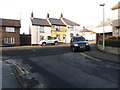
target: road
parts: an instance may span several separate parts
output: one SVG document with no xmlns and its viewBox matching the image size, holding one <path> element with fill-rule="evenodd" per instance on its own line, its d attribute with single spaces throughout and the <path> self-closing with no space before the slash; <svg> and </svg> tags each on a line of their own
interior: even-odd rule
<svg viewBox="0 0 120 90">
<path fill-rule="evenodd" d="M 30 48 L 15 50 L 11 50 L 3 51 L 3 60 L 6 61 L 19 64 L 20 65 L 26 69 L 28 72 L 29 70 L 29 78 L 32 77 L 34 77 L 39 83 L 39 85 L 34 86 L 37 88 L 117 88 L 118 86 L 118 68 L 114 65 L 107 63 L 104 62 L 100 60 L 94 59 L 94 60 L 84 56 L 84 52 L 71 52 L 70 47 L 66 46 L 67 47 L 50 47 L 32 48 L 30 50 Z"/>
</svg>

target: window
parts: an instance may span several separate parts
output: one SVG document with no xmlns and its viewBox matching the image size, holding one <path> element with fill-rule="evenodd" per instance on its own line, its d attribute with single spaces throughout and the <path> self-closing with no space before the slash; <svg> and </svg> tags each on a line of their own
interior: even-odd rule
<svg viewBox="0 0 120 90">
<path fill-rule="evenodd" d="M 14 27 L 6 27 L 6 32 L 15 32 Z"/>
<path fill-rule="evenodd" d="M 14 44 L 15 43 L 15 39 L 10 37 L 6 38 L 4 38 L 4 43 L 7 44 Z"/>
<path fill-rule="evenodd" d="M 68 28 L 73 29 L 74 28 L 71 24 Z"/>
<path fill-rule="evenodd" d="M 56 26 L 56 31 L 60 31 L 60 26 Z"/>
<path fill-rule="evenodd" d="M 40 41 L 43 40 L 44 40 L 44 36 L 40 36 Z"/>
<path fill-rule="evenodd" d="M 44 27 L 40 27 L 40 33 L 44 33 Z"/>
<path fill-rule="evenodd" d="M 57 34 L 56 36 L 60 41 L 60 35 Z"/>
<path fill-rule="evenodd" d="M 76 41 L 86 41 L 84 37 L 74 37 L 73 40 Z"/>
</svg>

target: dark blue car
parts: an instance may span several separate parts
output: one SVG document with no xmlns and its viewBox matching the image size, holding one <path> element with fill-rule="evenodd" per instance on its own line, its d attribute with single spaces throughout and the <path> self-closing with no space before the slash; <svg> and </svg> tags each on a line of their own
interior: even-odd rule
<svg viewBox="0 0 120 90">
<path fill-rule="evenodd" d="M 70 46 L 71 46 L 71 50 L 74 52 L 75 51 L 81 50 L 85 51 L 86 50 L 90 50 L 90 45 L 89 45 L 87 40 L 82 36 L 75 36 L 71 39 Z"/>
</svg>

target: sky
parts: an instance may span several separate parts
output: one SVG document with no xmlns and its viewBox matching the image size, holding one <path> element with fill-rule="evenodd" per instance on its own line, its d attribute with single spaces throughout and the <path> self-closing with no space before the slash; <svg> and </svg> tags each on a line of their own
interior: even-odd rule
<svg viewBox="0 0 120 90">
<path fill-rule="evenodd" d="M 103 7 L 101 7 L 98 5 L 105 3 L 105 18 L 111 18 L 118 15 L 116 14 L 110 9 L 120 1 L 120 0 L 0 0 L 0 18 L 13 19 L 20 19 L 21 21 L 21 29 L 20 33 L 24 33 L 28 34 L 29 33 L 30 15 L 33 10 L 34 16 L 36 18 L 46 18 L 46 14 L 49 13 L 51 19 L 52 18 L 59 18 L 61 13 L 63 13 L 63 17 L 75 22 L 81 25 L 82 26 L 88 26 L 95 25 L 93 26 L 99 25 L 102 20 L 103 16 Z"/>
</svg>

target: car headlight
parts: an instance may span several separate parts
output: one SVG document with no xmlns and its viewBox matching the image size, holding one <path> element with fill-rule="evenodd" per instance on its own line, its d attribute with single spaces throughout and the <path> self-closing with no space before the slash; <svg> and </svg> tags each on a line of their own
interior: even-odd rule
<svg viewBox="0 0 120 90">
<path fill-rule="evenodd" d="M 74 44 L 74 46 L 78 46 L 78 44 Z"/>
<path fill-rule="evenodd" d="M 86 45 L 89 45 L 89 43 L 86 43 Z"/>
</svg>

